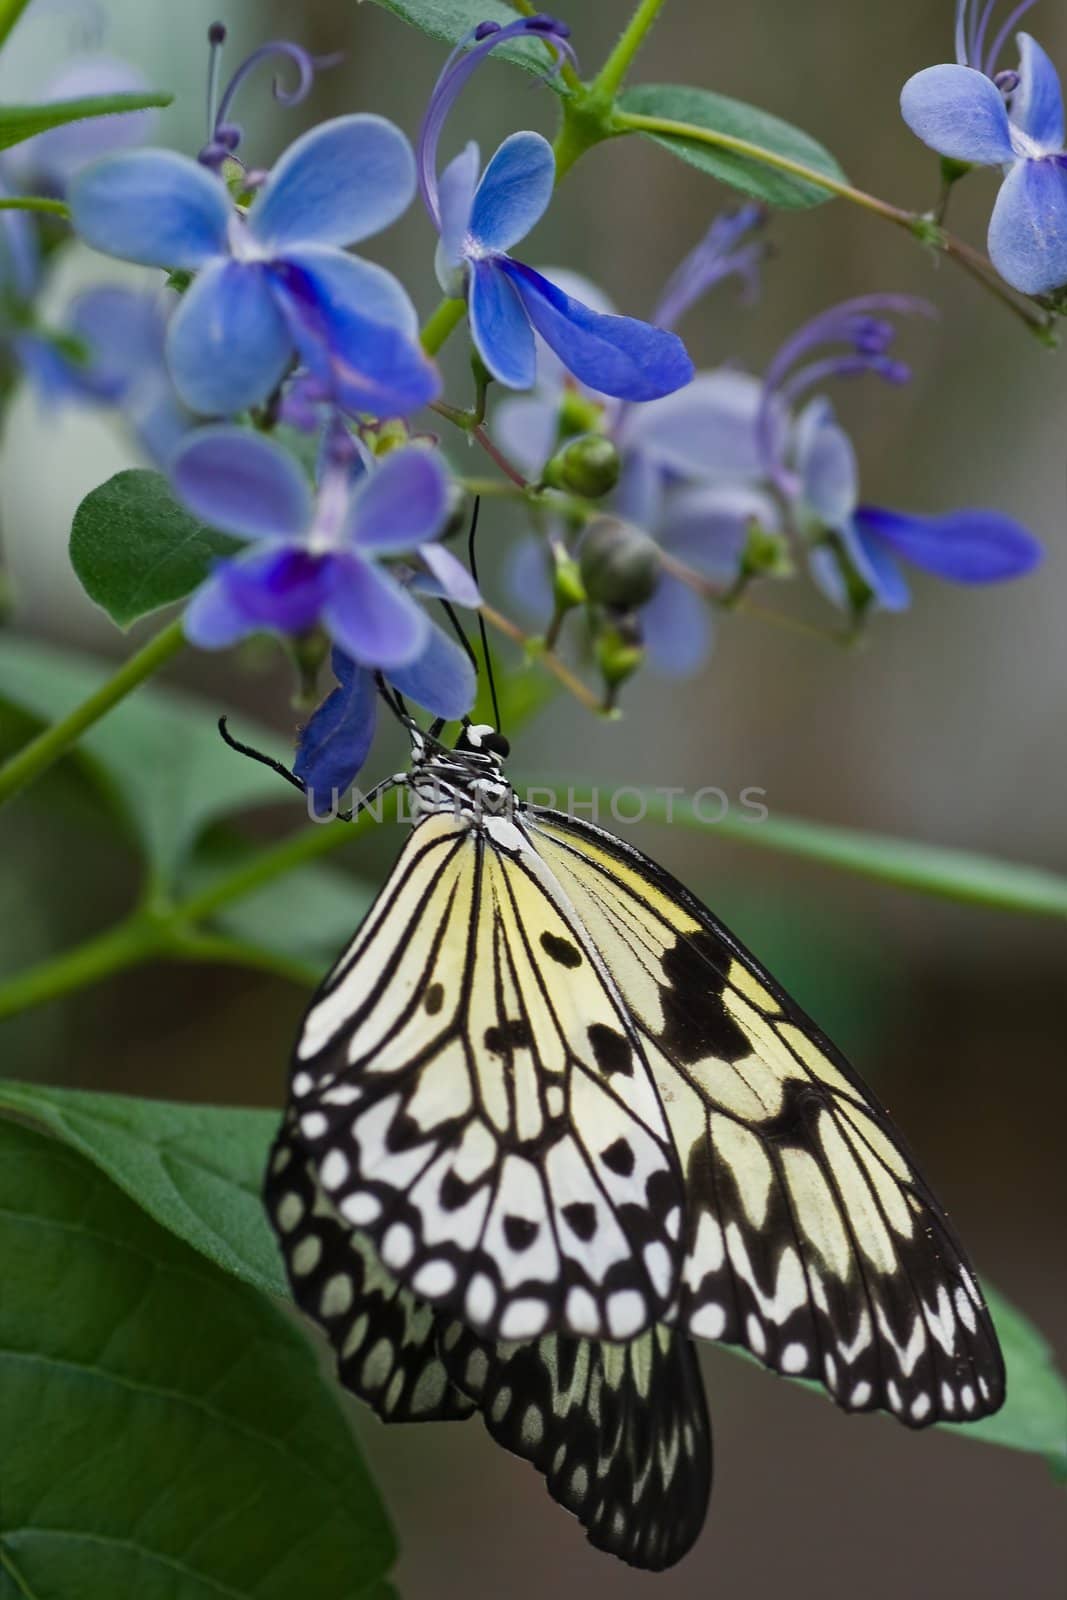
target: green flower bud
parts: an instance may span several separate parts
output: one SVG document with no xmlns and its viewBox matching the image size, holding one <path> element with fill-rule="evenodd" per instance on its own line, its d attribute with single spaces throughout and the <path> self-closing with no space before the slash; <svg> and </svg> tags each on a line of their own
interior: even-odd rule
<svg viewBox="0 0 1067 1600">
<path fill-rule="evenodd" d="M 638 624 L 632 617 L 616 617 L 605 619 L 597 633 L 595 644 L 596 660 L 608 691 L 607 704 L 613 705 L 615 691 L 637 671 L 643 662 L 645 653 Z"/>
<path fill-rule="evenodd" d="M 588 598 L 582 579 L 578 563 L 564 550 L 560 549 L 555 552 L 555 563 L 553 577 L 554 594 L 557 610 L 562 613 L 586 602 Z"/>
<path fill-rule="evenodd" d="M 649 601 L 657 586 L 661 570 L 659 550 L 654 541 L 635 527 L 614 518 L 600 517 L 589 524 L 583 537 L 579 552 L 579 569 L 589 600 L 623 611 L 631 610 Z"/>
<path fill-rule="evenodd" d="M 788 541 L 782 533 L 764 527 L 754 520 L 750 525 L 742 556 L 741 567 L 743 574 L 750 577 L 765 576 L 784 578 L 792 576 L 795 570 Z"/>
<path fill-rule="evenodd" d="M 566 388 L 562 397 L 559 414 L 559 436 L 561 440 L 600 430 L 603 417 L 603 407 L 574 389 Z"/>
<path fill-rule="evenodd" d="M 544 471 L 543 480 L 546 484 L 586 498 L 599 498 L 610 492 L 618 482 L 621 464 L 618 452 L 613 442 L 604 435 L 586 433 L 570 441 L 550 460 Z"/>
</svg>

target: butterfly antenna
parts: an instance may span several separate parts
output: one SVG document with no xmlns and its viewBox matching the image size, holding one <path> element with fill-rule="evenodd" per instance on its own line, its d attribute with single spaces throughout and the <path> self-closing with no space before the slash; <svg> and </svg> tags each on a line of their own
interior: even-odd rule
<svg viewBox="0 0 1067 1600">
<path fill-rule="evenodd" d="M 227 717 L 223 715 L 218 718 L 218 730 L 224 742 L 234 751 L 271 769 L 303 794 L 307 795 L 307 786 L 295 773 L 278 760 L 234 738 L 229 732 Z"/>
<path fill-rule="evenodd" d="M 408 711 L 399 693 L 392 686 L 388 684 L 381 672 L 376 672 L 374 676 L 378 692 L 390 711 L 406 730 L 410 730 L 415 727 L 414 720 Z"/>
<path fill-rule="evenodd" d="M 484 616 L 479 609 L 478 618 L 479 630 L 494 716 L 494 726 L 499 733 L 503 733 L 492 659 Z M 468 539 L 468 559 L 472 578 L 477 586 L 478 578 L 475 550 L 475 544 L 480 512 L 481 496 L 475 496 Z"/>
</svg>

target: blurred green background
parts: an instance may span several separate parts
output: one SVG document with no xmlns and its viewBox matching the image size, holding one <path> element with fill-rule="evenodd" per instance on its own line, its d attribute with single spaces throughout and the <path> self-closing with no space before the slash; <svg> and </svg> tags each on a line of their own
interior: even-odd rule
<svg viewBox="0 0 1067 1600">
<path fill-rule="evenodd" d="M 982 502 L 1013 512 L 1045 540 L 1049 557 L 1036 579 L 970 593 L 920 579 L 909 615 L 877 622 L 867 649 L 854 653 L 742 616 L 723 627 L 708 672 L 681 687 L 644 676 L 626 696 L 626 721 L 606 726 L 560 699 L 523 735 L 515 766 L 617 782 L 766 789 L 769 808 L 1067 869 L 1063 686 L 1067 673 L 1063 356 L 1049 355 L 969 280 L 884 224 L 840 203 L 776 218 L 762 304 L 743 311 L 722 291 L 683 328 L 699 364 L 732 360 L 758 371 L 790 328 L 840 297 L 879 289 L 924 292 L 943 312 L 903 336 L 917 379 L 904 391 L 861 385 L 837 396 L 861 449 L 865 498 L 915 511 Z M 363 1414 L 355 1418 L 401 1533 L 400 1591 L 406 1599 L 555 1595 L 774 1596 L 1061 1595 L 1066 1572 L 1061 1495 L 1036 1461 L 943 1433 L 915 1437 L 883 1420 L 851 1418 L 715 1348 L 705 1355 L 718 1475 L 707 1532 L 681 1569 L 651 1579 L 594 1554 L 530 1469 L 495 1449 L 477 1426 L 388 1431 Z M 852 1054 L 905 1129 L 983 1272 L 1054 1339 L 1067 1336 L 1063 1288 L 1064 942 L 1058 925 L 934 901 L 662 827 L 633 834 L 717 908 Z M 646 81 L 694 82 L 761 104 L 823 140 L 859 186 L 917 208 L 933 200 L 937 163 L 899 122 L 896 95 L 912 70 L 951 57 L 951 2 L 671 0 L 637 67 Z M 5 1026 L 4 1071 L 65 1084 L 220 1103 L 281 1104 L 288 1050 L 306 995 L 279 980 L 221 970 L 152 967 Z M 358 108 L 389 114 L 413 135 L 444 52 L 369 3 L 110 0 L 110 45 L 179 98 L 161 120 L 162 138 L 190 151 L 201 141 L 206 24 L 220 13 L 231 27 L 230 62 L 272 35 L 348 56 L 299 113 L 273 112 L 263 79 L 238 108 L 256 158 L 265 164 L 310 119 Z M 64 550 L 72 512 L 86 490 L 134 458 L 100 417 L 46 415 L 23 393 L 8 412 L 0 456 L 0 522 L 14 598 L 12 628 L 116 658 L 131 648 L 79 592 Z M 565 263 L 596 278 L 625 311 L 647 314 L 668 271 L 731 196 L 657 148 L 634 140 L 597 149 L 575 169 L 527 249 L 534 264 Z M 125 848 L 75 772 L 59 771 L 5 815 L 0 956 L 12 971 L 105 925 L 130 902 L 134 872 Z M 204 717 L 255 715 L 289 737 L 288 680 L 271 657 L 251 667 L 204 657 L 179 660 L 167 679 L 204 696 Z M 446 135 L 492 141 L 519 125 L 552 131 L 553 98 L 504 64 L 484 70 Z M 368 253 L 400 271 L 424 314 L 437 302 L 429 224 L 416 208 Z M 50 21 L 23 29 L 1 77 L 8 98 L 29 98 L 66 26 L 59 7 Z M 566 11 L 581 62 L 594 67 L 629 13 L 629 0 L 572 0 Z M 955 197 L 952 226 L 981 242 L 995 181 L 982 173 Z M 1049 0 L 1028 20 L 1056 61 L 1067 67 L 1067 13 Z M 58 264 L 53 294 L 115 275 L 111 265 L 77 251 Z M 400 839 L 376 835 L 347 852 L 354 871 L 379 879 Z M 514 520 L 487 516 L 482 547 L 494 601 L 509 608 L 491 573 Z M 302 810 L 281 791 L 276 812 L 253 823 L 262 835 L 298 825 Z M 467 376 L 458 350 L 444 363 L 462 403 Z M 388 771 L 398 752 L 384 740 L 371 769 Z"/>
</svg>

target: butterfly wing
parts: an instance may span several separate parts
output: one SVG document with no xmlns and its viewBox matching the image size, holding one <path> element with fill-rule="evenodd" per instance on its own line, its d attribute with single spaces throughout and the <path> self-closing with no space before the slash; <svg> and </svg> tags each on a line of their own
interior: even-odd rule
<svg viewBox="0 0 1067 1600">
<path fill-rule="evenodd" d="M 478 825 L 451 812 L 430 815 L 414 830 L 373 910 L 313 1001 L 298 1044 L 291 1085 L 296 1134 L 330 1206 L 349 1224 L 366 1232 L 388 1271 L 420 1299 L 455 1313 L 487 1338 L 521 1340 L 552 1330 L 576 1336 L 628 1339 L 660 1320 L 677 1293 L 682 1221 L 682 1178 L 670 1133 L 636 1029 L 610 977 L 520 828 L 503 818 Z"/>
<path fill-rule="evenodd" d="M 555 812 L 526 818 L 534 842 L 600 951 L 642 1038 L 684 1170 L 686 1189 L 685 1261 L 675 1318 L 691 1334 L 738 1343 L 779 1373 L 818 1379 L 847 1410 L 886 1409 L 912 1426 L 978 1417 L 998 1409 L 1004 1397 L 1003 1363 L 992 1322 L 957 1238 L 887 1116 L 843 1057 L 712 914 L 662 868 L 603 830 Z"/>
<path fill-rule="evenodd" d="M 638 1567 L 657 1571 L 674 1564 L 689 1550 L 703 1526 L 711 1488 L 711 1438 L 701 1378 L 693 1345 L 680 1332 L 660 1324 L 624 1345 L 551 1336 L 523 1344 L 491 1344 L 454 1322 L 442 1332 L 443 1357 L 454 1384 L 476 1402 L 495 1441 L 530 1462 L 545 1476 L 551 1496 L 580 1519 L 592 1544 Z"/>
</svg>

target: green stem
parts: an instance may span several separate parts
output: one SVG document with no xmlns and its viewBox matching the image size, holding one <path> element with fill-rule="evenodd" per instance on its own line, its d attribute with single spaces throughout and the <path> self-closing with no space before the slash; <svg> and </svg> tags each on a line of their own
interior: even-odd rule
<svg viewBox="0 0 1067 1600">
<path fill-rule="evenodd" d="M 447 297 L 442 299 L 420 331 L 420 341 L 427 354 L 432 355 L 437 353 L 463 319 L 466 312 L 465 300 Z"/>
<path fill-rule="evenodd" d="M 0 47 L 6 40 L 31 0 L 0 0 Z"/>
<path fill-rule="evenodd" d="M 45 730 L 8 760 L 0 769 L 0 804 L 41 775 L 74 745 L 82 734 L 143 681 L 154 673 L 183 647 L 185 640 L 180 618 L 167 626 L 127 661 L 96 691 L 65 717 Z"/>
<path fill-rule="evenodd" d="M 70 215 L 69 207 L 62 201 L 38 196 L 0 197 L 0 210 L 18 210 L 45 213 L 58 216 L 64 219 L 69 219 Z"/>
<path fill-rule="evenodd" d="M 623 84 L 635 57 L 663 7 L 665 0 L 639 0 L 637 7 L 618 41 L 591 86 L 592 95 L 606 103 L 613 102 Z"/>
<path fill-rule="evenodd" d="M 136 913 L 105 932 L 88 940 L 71 951 L 45 961 L 14 977 L 0 988 L 0 1019 L 7 1017 L 58 998 L 144 961 L 158 949 L 158 936 L 151 923 L 142 913 Z"/>
<path fill-rule="evenodd" d="M 1019 301 L 1001 281 L 988 258 L 943 229 L 931 225 L 915 213 L 893 205 L 854 186 L 745 139 L 675 119 L 617 110 L 612 121 L 617 134 L 637 133 L 682 138 L 746 157 L 820 188 L 890 222 L 923 239 L 956 262 L 1035 331 L 1045 334 L 1049 325 L 1044 315 L 1028 302 Z"/>
</svg>

